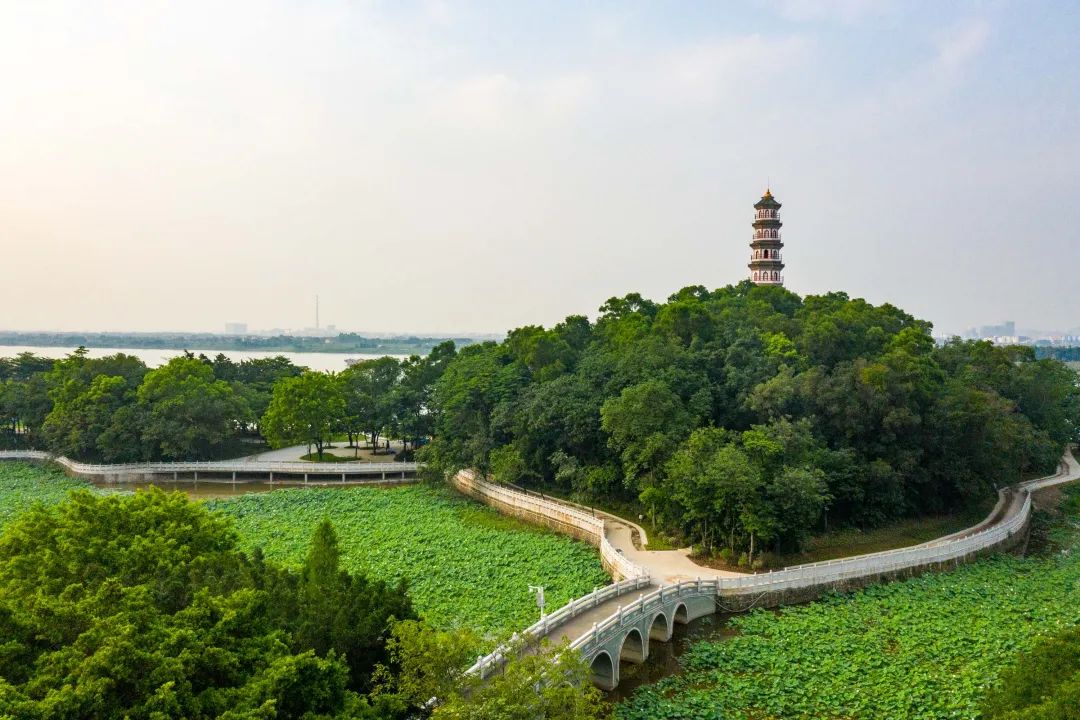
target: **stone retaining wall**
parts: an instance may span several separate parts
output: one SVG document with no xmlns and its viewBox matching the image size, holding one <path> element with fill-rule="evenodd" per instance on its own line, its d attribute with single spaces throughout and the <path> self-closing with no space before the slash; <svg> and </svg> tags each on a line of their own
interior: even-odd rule
<svg viewBox="0 0 1080 720">
<path fill-rule="evenodd" d="M 534 496 L 493 483 L 478 479 L 472 470 L 461 470 L 450 478 L 451 484 L 460 492 L 491 506 L 508 515 L 561 532 L 586 542 L 598 548 L 603 566 L 614 579 L 648 577 L 648 572 L 632 562 L 614 548 L 606 539 L 603 519 L 587 512 L 565 504 Z"/>
</svg>

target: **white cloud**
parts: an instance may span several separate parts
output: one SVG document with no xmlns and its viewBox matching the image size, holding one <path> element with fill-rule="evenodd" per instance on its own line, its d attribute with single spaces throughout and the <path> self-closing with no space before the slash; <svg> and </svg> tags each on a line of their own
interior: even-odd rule
<svg viewBox="0 0 1080 720">
<path fill-rule="evenodd" d="M 455 83 L 444 89 L 433 91 L 429 107 L 432 115 L 436 120 L 449 125 L 467 129 L 492 130 L 505 126 L 520 97 L 521 88 L 519 83 L 507 74 L 497 72 L 472 76 Z"/>
<path fill-rule="evenodd" d="M 936 62 L 938 69 L 953 74 L 959 72 L 977 56 L 985 46 L 990 35 L 990 27 L 986 21 L 981 19 L 969 22 L 957 28 L 939 40 L 939 50 Z"/>
<path fill-rule="evenodd" d="M 767 4 L 775 6 L 780 15 L 788 19 L 798 21 L 809 21 L 832 20 L 850 24 L 887 11 L 895 4 L 895 0 L 768 0 Z"/>
<path fill-rule="evenodd" d="M 675 49 L 660 57 L 653 75 L 653 86 L 646 89 L 654 97 L 663 97 L 690 102 L 709 103 L 727 94 L 734 89 L 741 91 L 751 90 L 778 73 L 795 66 L 807 58 L 811 49 L 809 41 L 799 36 L 766 37 L 759 34 L 745 36 Z"/>
<path fill-rule="evenodd" d="M 552 78 L 541 86 L 539 91 L 538 106 L 546 118 L 556 121 L 565 121 L 577 115 L 586 104 L 593 91 L 593 82 L 589 75 L 581 73 Z"/>
</svg>

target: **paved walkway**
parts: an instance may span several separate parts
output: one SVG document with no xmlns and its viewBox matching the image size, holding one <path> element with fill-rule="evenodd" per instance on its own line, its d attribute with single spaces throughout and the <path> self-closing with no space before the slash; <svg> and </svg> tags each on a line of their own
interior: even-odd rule
<svg viewBox="0 0 1080 720">
<path fill-rule="evenodd" d="M 260 461 L 297 461 L 308 453 L 309 446 L 304 444 L 262 452 L 241 458 L 245 461 L 251 462 Z M 331 452 L 337 455 L 345 456 L 353 450 L 346 447 L 345 441 L 341 441 Z M 378 455 L 378 462 L 394 462 L 393 454 Z M 401 450 L 401 442 L 392 440 L 391 447 L 395 452 Z M 358 462 L 370 462 L 371 460 L 362 457 Z"/>
<path fill-rule="evenodd" d="M 555 644 L 565 639 L 572 641 L 584 635 L 591 630 L 594 624 L 599 624 L 617 612 L 620 606 L 624 607 L 637 600 L 640 596 L 649 594 L 659 589 L 663 584 L 654 581 L 652 585 L 642 588 L 636 593 L 628 593 L 600 604 L 562 624 L 548 633 L 547 637 Z"/>
<path fill-rule="evenodd" d="M 632 524 L 605 513 L 606 537 L 611 544 L 633 562 L 648 569 L 651 578 L 659 584 L 671 584 L 681 580 L 710 579 L 739 576 L 743 573 L 713 569 L 698 564 L 691 559 L 689 548 L 669 551 L 638 550 L 632 542 Z M 925 547 L 934 546 L 970 535 L 1007 520 L 1021 511 L 1024 499 L 1023 493 L 1014 491 L 1001 512 L 994 517 L 967 529 L 926 542 Z M 1022 484 L 1023 488 L 1034 491 L 1080 479 L 1080 464 L 1070 452 L 1066 452 L 1056 474 L 1048 477 Z M 609 612 L 614 612 L 620 602 L 614 602 Z M 632 600 L 624 600 L 623 604 Z"/>
<path fill-rule="evenodd" d="M 724 577 L 737 577 L 744 573 L 714 569 L 700 565 L 691 559 L 689 548 L 668 551 L 642 550 L 635 548 L 632 539 L 632 526 L 626 522 L 610 516 L 605 516 L 605 535 L 610 543 L 631 561 L 649 571 L 649 577 L 660 584 L 673 584 L 680 580 L 712 579 Z"/>
</svg>

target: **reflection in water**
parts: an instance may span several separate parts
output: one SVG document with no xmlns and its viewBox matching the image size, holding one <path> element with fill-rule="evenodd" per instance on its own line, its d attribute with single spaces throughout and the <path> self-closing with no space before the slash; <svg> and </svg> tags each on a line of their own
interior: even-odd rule
<svg viewBox="0 0 1080 720">
<path fill-rule="evenodd" d="M 693 643 L 702 640 L 720 640 L 735 636 L 738 632 L 727 624 L 730 615 L 718 614 L 697 619 L 685 625 L 675 624 L 672 640 L 668 643 L 650 639 L 648 657 L 643 664 L 635 664 L 624 661 L 620 662 L 620 683 L 616 689 L 605 694 L 606 701 L 615 704 L 631 696 L 636 689 L 656 682 L 668 676 L 683 674 L 679 659 Z"/>
</svg>

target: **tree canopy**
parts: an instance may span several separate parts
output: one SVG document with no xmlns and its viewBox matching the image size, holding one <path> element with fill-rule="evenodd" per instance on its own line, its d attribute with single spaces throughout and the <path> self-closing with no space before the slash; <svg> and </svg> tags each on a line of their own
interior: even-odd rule
<svg viewBox="0 0 1080 720">
<path fill-rule="evenodd" d="M 365 699 L 373 667 L 386 662 L 385 643 L 392 617 L 414 618 L 405 590 L 341 571 L 332 527 L 327 522 L 317 527 L 309 558 L 299 574 L 266 563 L 258 552 L 251 558 L 237 550 L 237 538 L 228 521 L 179 495 L 153 490 L 126 496 L 99 497 L 81 490 L 56 507 L 38 506 L 18 516 L 0 538 L 0 716 L 27 718 L 82 717 L 111 718 L 207 718 L 394 717 L 407 706 L 395 698 Z"/>
<path fill-rule="evenodd" d="M 712 291 L 695 285 L 658 304 L 633 294 L 605 302 L 595 323 L 576 315 L 550 329 L 532 326 L 511 331 L 504 342 L 469 345 L 452 360 L 435 386 L 435 443 L 424 451 L 428 460 L 446 469 L 473 465 L 511 482 L 560 487 L 588 499 L 639 503 L 664 528 L 705 546 L 723 545 L 753 561 L 754 550 L 765 547 L 794 548 L 825 521 L 867 527 L 912 514 L 949 511 L 992 496 L 995 488 L 1019 480 L 1023 474 L 1052 469 L 1067 441 L 1076 439 L 1080 412 L 1076 374 L 1057 361 L 1037 358 L 1031 348 L 1000 348 L 988 343 L 957 340 L 935 344 L 930 325 L 889 304 L 877 306 L 839 292 L 801 298 L 788 290 L 745 283 Z"/>
<path fill-rule="evenodd" d="M 267 410 L 261 421 L 262 432 L 273 447 L 285 447 L 290 445 L 307 443 L 316 447 L 319 458 L 322 458 L 324 446 L 331 441 L 334 430 L 338 427 L 345 412 L 346 404 L 340 386 L 333 376 L 323 373 L 307 371 L 298 376 L 281 378 L 273 387 L 273 394 Z"/>
</svg>

